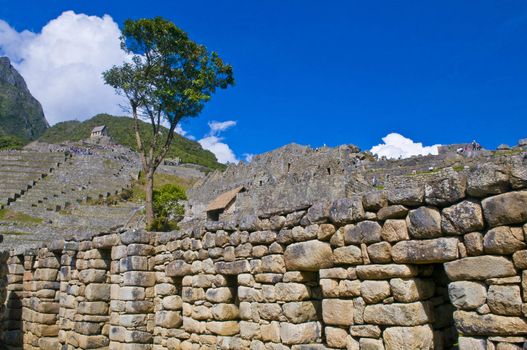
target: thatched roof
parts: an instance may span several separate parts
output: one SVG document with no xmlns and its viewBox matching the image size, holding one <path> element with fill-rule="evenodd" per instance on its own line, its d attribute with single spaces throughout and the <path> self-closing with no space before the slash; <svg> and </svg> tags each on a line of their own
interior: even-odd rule
<svg viewBox="0 0 527 350">
<path fill-rule="evenodd" d="M 211 201 L 207 207 L 206 211 L 212 211 L 216 210 L 225 209 L 231 201 L 235 198 L 237 194 L 244 191 L 245 187 L 241 186 L 227 192 L 221 194 L 212 201 Z"/>
</svg>

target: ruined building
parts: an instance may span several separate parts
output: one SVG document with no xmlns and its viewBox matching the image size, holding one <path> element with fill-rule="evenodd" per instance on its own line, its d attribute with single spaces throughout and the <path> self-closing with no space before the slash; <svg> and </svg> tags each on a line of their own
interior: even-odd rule
<svg viewBox="0 0 527 350">
<path fill-rule="evenodd" d="M 6 349 L 158 349 L 254 349 L 261 350 L 366 349 L 521 349 L 527 340 L 527 160 L 525 148 L 518 147 L 506 154 L 494 153 L 475 159 L 424 157 L 400 161 L 373 161 L 353 147 L 315 150 L 289 145 L 274 154 L 263 155 L 252 164 L 230 167 L 222 174 L 212 173 L 189 193 L 191 214 L 176 232 L 152 233 L 124 228 L 115 231 L 73 235 L 32 250 L 7 252 L 0 256 L 1 340 Z M 383 180 L 373 188 L 372 176 Z"/>
</svg>

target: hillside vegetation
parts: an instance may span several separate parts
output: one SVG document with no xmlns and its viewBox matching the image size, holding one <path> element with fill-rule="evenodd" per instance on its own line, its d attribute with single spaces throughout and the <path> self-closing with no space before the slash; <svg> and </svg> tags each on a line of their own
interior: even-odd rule
<svg viewBox="0 0 527 350">
<path fill-rule="evenodd" d="M 106 125 L 108 129 L 108 133 L 115 142 L 133 149 L 137 150 L 133 126 L 133 119 L 126 117 L 118 117 L 105 114 L 101 114 L 83 122 L 75 121 L 68 121 L 59 123 L 48 129 L 39 140 L 43 142 L 52 143 L 56 144 L 68 141 L 78 141 L 89 138 L 91 131 L 95 126 Z M 217 161 L 215 155 L 211 152 L 203 149 L 200 144 L 196 142 L 179 135 L 175 135 L 173 142 L 166 158 L 174 158 L 179 157 L 182 162 L 202 165 L 211 169 L 222 169 L 226 167 Z M 150 124 L 144 122 L 140 122 L 140 129 L 146 144 L 150 139 Z M 167 128 L 163 128 L 163 132 L 168 132 Z"/>
</svg>

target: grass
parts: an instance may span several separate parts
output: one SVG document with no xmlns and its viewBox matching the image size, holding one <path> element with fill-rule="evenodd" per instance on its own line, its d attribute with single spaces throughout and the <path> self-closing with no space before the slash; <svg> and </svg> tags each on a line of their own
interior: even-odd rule
<svg viewBox="0 0 527 350">
<path fill-rule="evenodd" d="M 39 224 L 43 222 L 43 219 L 34 217 L 31 216 L 23 213 L 18 212 L 8 209 L 1 209 L 0 212 L 0 220 L 4 221 L 8 221 L 21 223 L 28 224 Z"/>
<path fill-rule="evenodd" d="M 196 180 L 187 179 L 179 177 L 175 175 L 156 173 L 154 176 L 154 190 L 157 190 L 167 184 L 174 184 L 179 186 L 186 190 L 193 186 Z M 145 192 L 144 188 L 145 182 L 143 175 L 138 180 L 133 183 L 131 191 L 130 201 L 138 203 L 145 200 Z"/>
<path fill-rule="evenodd" d="M 32 234 L 28 232 L 16 231 L 0 231 L 0 235 L 8 236 L 6 235 L 15 236 L 21 236 L 30 235 Z"/>
<path fill-rule="evenodd" d="M 462 165 L 457 165 L 452 167 L 454 171 L 459 172 L 463 171 L 464 170 L 464 166 Z"/>
</svg>

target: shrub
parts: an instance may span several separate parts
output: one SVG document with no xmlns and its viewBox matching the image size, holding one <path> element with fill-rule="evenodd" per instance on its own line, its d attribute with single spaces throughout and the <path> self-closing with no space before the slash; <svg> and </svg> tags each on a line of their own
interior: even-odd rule
<svg viewBox="0 0 527 350">
<path fill-rule="evenodd" d="M 155 215 L 154 223 L 148 228 L 153 231 L 169 231 L 177 229 L 177 223 L 184 217 L 184 206 L 181 202 L 187 200 L 187 197 L 184 189 L 174 184 L 168 184 L 163 186 L 158 190 L 154 190 L 153 197 L 153 204 Z"/>
</svg>

